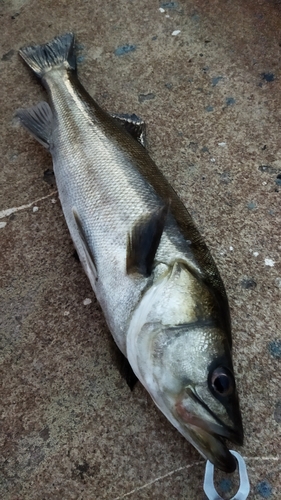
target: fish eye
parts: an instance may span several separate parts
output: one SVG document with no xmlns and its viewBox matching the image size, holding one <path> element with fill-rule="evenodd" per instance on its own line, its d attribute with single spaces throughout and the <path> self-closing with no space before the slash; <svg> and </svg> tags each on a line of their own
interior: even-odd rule
<svg viewBox="0 0 281 500">
<path fill-rule="evenodd" d="M 209 386 L 211 386 L 212 391 L 215 395 L 223 397 L 231 395 L 234 391 L 235 385 L 234 378 L 231 372 L 227 368 L 223 367 L 218 367 L 209 375 Z"/>
</svg>

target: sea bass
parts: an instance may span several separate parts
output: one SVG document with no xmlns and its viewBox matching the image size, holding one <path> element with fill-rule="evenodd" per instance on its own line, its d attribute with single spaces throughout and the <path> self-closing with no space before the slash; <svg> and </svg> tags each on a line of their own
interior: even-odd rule
<svg viewBox="0 0 281 500">
<path fill-rule="evenodd" d="M 150 394 L 157 406 L 186 439 L 217 467 L 230 473 L 235 470 L 236 462 L 225 443 L 225 437 L 238 445 L 243 443 L 243 430 L 233 370 L 231 351 L 231 326 L 227 296 L 217 268 L 187 209 L 149 156 L 145 146 L 145 124 L 135 115 L 109 115 L 89 95 L 77 79 L 74 34 L 67 33 L 44 45 L 26 47 L 20 50 L 20 55 L 40 79 L 48 93 L 50 104 L 42 102 L 30 109 L 17 111 L 18 120 L 51 152 L 59 196 L 66 221 L 81 262 L 103 311 L 110 330 L 119 348 L 126 357 L 135 374 Z"/>
</svg>

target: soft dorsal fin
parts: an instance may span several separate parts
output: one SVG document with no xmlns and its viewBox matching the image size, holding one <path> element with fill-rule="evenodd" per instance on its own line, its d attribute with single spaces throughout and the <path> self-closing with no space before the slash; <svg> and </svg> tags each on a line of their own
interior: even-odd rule
<svg viewBox="0 0 281 500">
<path fill-rule="evenodd" d="M 132 230 L 131 234 L 128 235 L 127 248 L 127 273 L 129 274 L 138 273 L 148 277 L 151 274 L 155 257 L 161 238 L 163 232 L 168 211 L 168 205 L 164 205 L 163 207 L 154 211 L 153 213 L 143 217 L 136 223 Z"/>
<path fill-rule="evenodd" d="M 127 132 L 143 146 L 146 147 L 146 126 L 144 121 L 140 119 L 137 115 L 133 114 L 121 114 L 111 113 L 111 116 L 121 125 L 125 128 Z"/>
<path fill-rule="evenodd" d="M 53 117 L 51 109 L 47 102 L 42 101 L 36 105 L 30 108 L 26 109 L 21 109 L 16 112 L 15 117 L 19 119 L 20 123 L 47 149 L 49 150 L 52 131 L 52 123 Z"/>
<path fill-rule="evenodd" d="M 93 254 L 90 248 L 89 247 L 85 233 L 82 226 L 81 220 L 77 211 L 75 207 L 72 210 L 74 218 L 76 223 L 76 227 L 80 238 L 80 242 L 82 245 L 84 252 L 86 263 L 87 268 L 86 272 L 89 277 L 92 276 L 96 281 L 98 276 L 97 269 L 95 263 Z"/>
</svg>

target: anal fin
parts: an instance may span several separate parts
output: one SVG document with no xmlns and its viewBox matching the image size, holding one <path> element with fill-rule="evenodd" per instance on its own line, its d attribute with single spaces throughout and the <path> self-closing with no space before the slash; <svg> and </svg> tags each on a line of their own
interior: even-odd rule
<svg viewBox="0 0 281 500">
<path fill-rule="evenodd" d="M 146 147 L 146 126 L 144 121 L 140 119 L 137 115 L 133 114 L 123 114 L 111 113 L 111 116 L 121 125 L 125 128 L 127 132 L 131 134 L 133 138 L 135 138 L 142 146 Z"/>
<path fill-rule="evenodd" d="M 20 123 L 47 149 L 49 150 L 52 131 L 52 123 L 53 117 L 51 109 L 47 102 L 41 101 L 37 105 L 27 109 L 21 109 L 16 112 L 15 117 L 19 119 Z"/>
<path fill-rule="evenodd" d="M 168 211 L 168 205 L 164 205 L 163 207 L 154 211 L 153 213 L 141 218 L 134 226 L 131 233 L 128 235 L 127 248 L 127 259 L 126 266 L 128 274 L 138 273 L 147 277 L 151 275 L 155 257 L 161 238 L 163 232 Z"/>
</svg>

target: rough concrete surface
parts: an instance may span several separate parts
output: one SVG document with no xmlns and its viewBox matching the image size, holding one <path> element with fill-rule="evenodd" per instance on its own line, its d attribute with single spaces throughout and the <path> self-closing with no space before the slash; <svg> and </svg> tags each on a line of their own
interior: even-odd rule
<svg viewBox="0 0 281 500">
<path fill-rule="evenodd" d="M 0 74 L 1 84 L 1 217 L 0 221 L 1 247 L 1 448 L 2 464 L 0 497 L 6 500 L 180 499 L 203 500 L 204 461 L 155 407 L 146 391 L 140 385 L 131 393 L 119 372 L 116 351 L 99 306 L 79 263 L 73 256 L 73 247 L 62 213 L 55 186 L 44 181 L 44 171 L 52 168 L 51 157 L 33 138 L 13 124 L 13 113 L 17 108 L 30 106 L 47 96 L 17 54 L 19 47 L 32 43 L 42 43 L 65 31 L 74 30 L 79 46 L 79 73 L 82 83 L 105 109 L 118 112 L 134 112 L 146 120 L 150 153 L 185 202 L 212 251 L 228 291 L 233 323 L 234 360 L 245 429 L 245 445 L 239 450 L 246 460 L 251 486 L 250 499 L 281 499 L 281 381 L 280 370 L 281 348 L 281 266 L 280 262 L 281 186 L 281 3 L 276 0 L 202 0 L 169 2 L 126 0 L 1 0 Z M 226 498 L 233 496 L 237 477 L 218 475 L 219 491 Z"/>
</svg>

